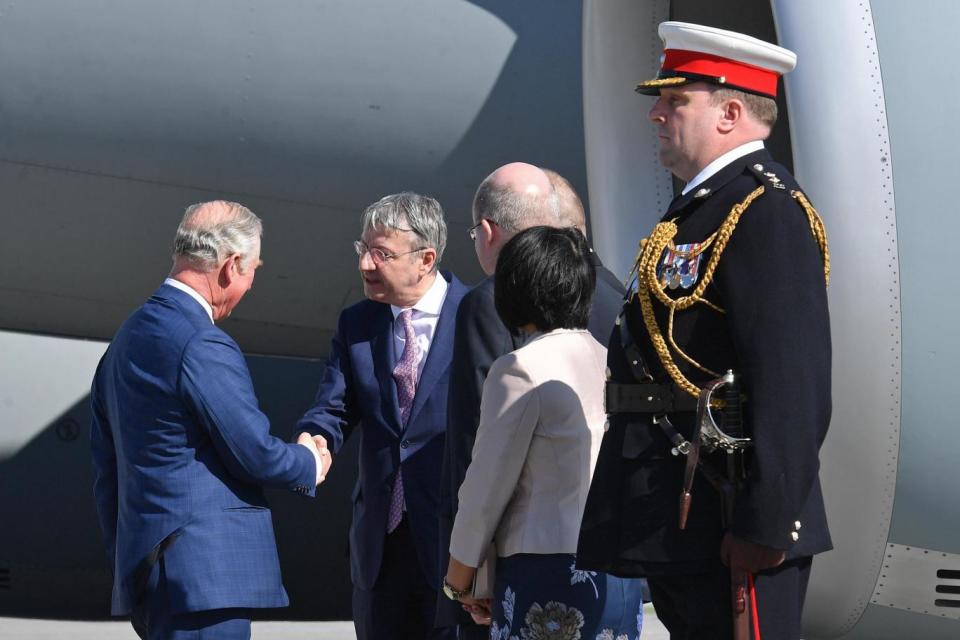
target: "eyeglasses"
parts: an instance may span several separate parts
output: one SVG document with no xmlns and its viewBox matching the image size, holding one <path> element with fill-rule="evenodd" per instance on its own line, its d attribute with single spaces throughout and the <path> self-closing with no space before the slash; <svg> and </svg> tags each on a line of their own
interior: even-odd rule
<svg viewBox="0 0 960 640">
<path fill-rule="evenodd" d="M 481 220 L 473 226 L 469 227 L 467 231 L 470 239 L 475 240 L 477 236 L 477 230 L 482 224 L 485 221 L 492 225 L 496 225 L 496 222 L 488 218 L 481 218 Z"/>
<path fill-rule="evenodd" d="M 481 218 L 481 221 L 474 225 L 468 228 L 467 230 L 470 240 L 475 240 L 477 234 L 476 230 L 482 224 L 483 220 Z"/>
<path fill-rule="evenodd" d="M 405 252 L 389 254 L 378 248 L 371 248 L 361 240 L 356 240 L 353 244 L 358 257 L 362 257 L 365 253 L 369 253 L 375 265 L 379 265 L 398 257 L 425 250 L 428 247 L 421 247 Z"/>
</svg>

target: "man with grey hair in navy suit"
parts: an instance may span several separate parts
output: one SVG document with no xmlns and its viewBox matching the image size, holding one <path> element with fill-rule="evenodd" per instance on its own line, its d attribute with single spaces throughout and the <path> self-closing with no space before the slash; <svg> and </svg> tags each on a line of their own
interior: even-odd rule
<svg viewBox="0 0 960 640">
<path fill-rule="evenodd" d="M 362 431 L 358 479 L 354 493 L 350 544 L 354 623 L 359 640 L 412 640 L 420 638 L 453 638 L 452 627 L 434 629 L 434 611 L 441 572 L 437 525 L 441 463 L 446 431 L 447 393 L 456 311 L 467 288 L 451 274 L 437 270 L 446 242 L 446 226 L 440 204 L 432 198 L 409 192 L 387 196 L 367 208 L 362 217 L 360 238 L 354 244 L 366 299 L 342 311 L 315 402 L 299 422 L 298 430 L 325 436 L 336 453 L 356 426 Z"/>
<path fill-rule="evenodd" d="M 251 609 L 288 606 L 288 598 L 282 584 L 271 515 L 262 492 L 264 486 L 283 487 L 311 497 L 331 463 L 324 439 L 303 435 L 292 445 L 270 435 L 268 418 L 260 411 L 243 355 L 236 343 L 213 323 L 228 316 L 252 285 L 260 260 L 261 220 L 240 204 L 216 201 L 189 206 L 176 234 L 173 271 L 160 288 L 123 323 L 99 364 L 91 390 L 92 413 L 91 442 L 95 475 L 94 491 L 109 562 L 114 574 L 112 614 L 129 616 L 138 635 L 143 639 L 249 638 Z"/>
</svg>

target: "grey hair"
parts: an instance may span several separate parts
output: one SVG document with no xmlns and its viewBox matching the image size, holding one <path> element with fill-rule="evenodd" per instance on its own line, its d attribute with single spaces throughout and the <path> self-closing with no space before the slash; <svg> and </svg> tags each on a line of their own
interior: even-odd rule
<svg viewBox="0 0 960 640">
<path fill-rule="evenodd" d="M 261 219 L 246 207 L 237 203 L 224 201 L 214 201 L 194 204 L 188 207 L 177 230 L 174 244 L 173 259 L 186 258 L 195 266 L 205 271 L 213 271 L 225 258 L 238 253 L 245 268 L 256 257 L 254 253 L 259 239 L 263 232 Z"/>
<path fill-rule="evenodd" d="M 563 227 L 573 227 L 579 229 L 586 237 L 586 216 L 583 204 L 572 184 L 565 178 L 555 171 L 544 168 L 543 170 L 547 175 L 557 201 L 557 211 L 558 223 L 554 226 Z"/>
<path fill-rule="evenodd" d="M 537 225 L 545 225 L 554 227 L 563 226 L 563 216 L 561 210 L 560 196 L 552 179 L 550 193 L 533 195 L 518 192 L 507 186 L 499 185 L 488 178 L 478 188 L 473 201 L 473 220 L 475 224 L 483 219 L 489 220 L 505 231 L 515 232 Z"/>
<path fill-rule="evenodd" d="M 413 232 L 419 238 L 420 242 L 411 241 L 411 247 L 435 248 L 437 256 L 434 266 L 435 271 L 441 259 L 445 248 L 447 237 L 447 229 L 442 208 L 438 201 L 430 197 L 411 192 L 403 192 L 386 196 L 367 207 L 362 216 L 362 234 L 374 228 Z"/>
</svg>

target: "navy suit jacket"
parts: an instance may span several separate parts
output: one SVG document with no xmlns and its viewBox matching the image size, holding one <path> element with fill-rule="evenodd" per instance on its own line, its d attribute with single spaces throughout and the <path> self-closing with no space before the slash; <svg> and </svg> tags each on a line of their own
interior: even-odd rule
<svg viewBox="0 0 960 640">
<path fill-rule="evenodd" d="M 332 451 L 337 452 L 354 427 L 360 424 L 362 431 L 358 479 L 353 494 L 353 516 L 350 533 L 351 575 L 355 587 L 368 590 L 374 586 L 381 565 L 391 491 L 397 472 L 402 473 L 407 516 L 423 572 L 430 585 L 440 586 L 437 520 L 439 507 L 440 470 L 447 422 L 447 391 L 457 309 L 467 288 L 451 274 L 442 273 L 449 285 L 418 385 L 406 428 L 401 423 L 396 386 L 392 373 L 396 360 L 393 338 L 393 315 L 389 304 L 365 300 L 342 311 L 315 402 L 298 423 L 297 430 L 325 436 Z"/>
<path fill-rule="evenodd" d="M 270 436 L 268 418 L 259 410 L 246 363 L 236 343 L 213 323 L 199 303 L 180 290 L 165 284 L 121 326 L 98 366 L 91 392 L 93 418 L 91 436 L 98 514 L 114 576 L 112 614 L 127 615 L 137 603 L 153 564 L 162 552 L 172 614 L 231 607 L 286 607 L 288 599 L 282 584 L 271 516 L 261 486 L 285 487 L 303 494 L 314 495 L 315 461 L 309 450 Z"/>
<path fill-rule="evenodd" d="M 466 295 L 457 315 L 457 326 L 451 375 L 451 394 L 448 411 L 448 433 L 442 471 L 440 525 L 441 564 L 445 569 L 448 563 L 450 537 L 458 505 L 458 492 L 470 463 L 480 416 L 480 403 L 483 387 L 489 368 L 497 358 L 522 346 L 522 339 L 507 328 L 497 314 L 494 302 L 494 277 L 490 276 L 480 283 Z M 596 282 L 587 329 L 599 343 L 607 344 L 623 302 L 625 290 L 617 277 L 602 265 L 595 253 L 591 253 L 596 272 Z M 441 594 L 438 598 L 437 626 L 449 626 L 455 624 L 471 624 L 471 619 L 457 602 L 451 601 Z"/>
</svg>

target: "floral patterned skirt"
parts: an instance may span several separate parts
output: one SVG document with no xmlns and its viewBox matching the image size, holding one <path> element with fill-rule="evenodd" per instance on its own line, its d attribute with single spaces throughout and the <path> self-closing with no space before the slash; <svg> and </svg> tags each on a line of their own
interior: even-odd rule
<svg viewBox="0 0 960 640">
<path fill-rule="evenodd" d="M 491 640 L 639 640 L 642 623 L 642 608 L 641 579 L 622 579 L 602 573 L 576 570 L 574 554 L 518 554 L 497 559 L 492 608 Z"/>
</svg>

